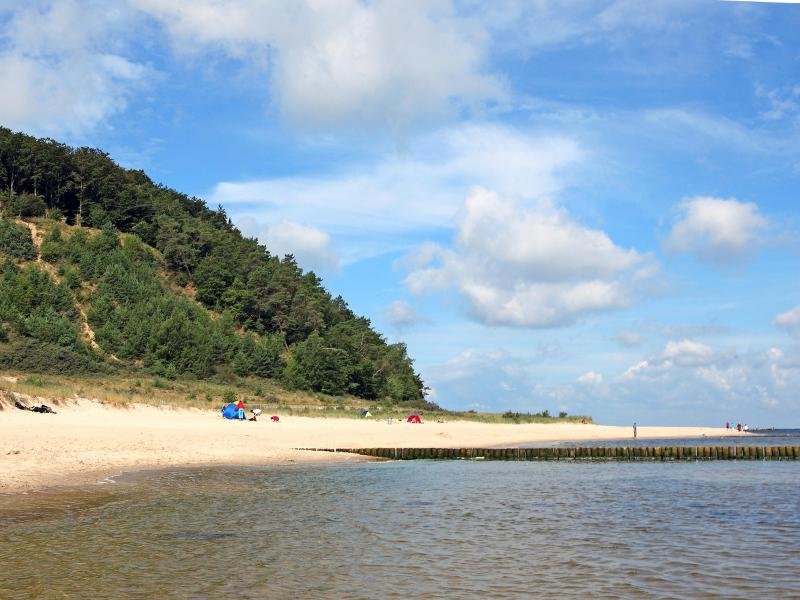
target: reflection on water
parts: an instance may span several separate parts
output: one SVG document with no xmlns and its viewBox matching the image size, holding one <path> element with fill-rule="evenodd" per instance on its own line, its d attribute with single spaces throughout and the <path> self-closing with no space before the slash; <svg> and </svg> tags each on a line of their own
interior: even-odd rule
<svg viewBox="0 0 800 600">
<path fill-rule="evenodd" d="M 13 512 L 10 503 L 0 504 L 0 598 L 433 598 L 660 597 L 797 598 L 800 588 L 800 463 L 580 463 L 412 461 L 319 467 L 208 469 L 146 474 L 94 489 L 39 500 L 32 497 L 28 513 Z"/>
</svg>

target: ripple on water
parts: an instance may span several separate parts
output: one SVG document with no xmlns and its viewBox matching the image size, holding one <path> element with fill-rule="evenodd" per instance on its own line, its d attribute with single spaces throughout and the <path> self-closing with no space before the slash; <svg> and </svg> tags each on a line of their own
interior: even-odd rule
<svg viewBox="0 0 800 600">
<path fill-rule="evenodd" d="M 0 598 L 58 597 L 269 598 L 388 598 L 673 597 L 800 598 L 800 465 L 796 463 L 600 464 L 500 462 L 429 461 L 279 468 L 200 469 L 154 473 L 120 480 L 117 485 L 30 497 L 22 508 L 0 503 L 0 561 L 15 568 L 0 570 Z"/>
</svg>

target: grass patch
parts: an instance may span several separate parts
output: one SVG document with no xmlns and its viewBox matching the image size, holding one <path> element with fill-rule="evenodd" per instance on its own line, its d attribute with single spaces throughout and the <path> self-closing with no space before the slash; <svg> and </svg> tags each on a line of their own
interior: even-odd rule
<svg viewBox="0 0 800 600">
<path fill-rule="evenodd" d="M 592 423 L 592 417 L 565 415 L 551 416 L 547 413 L 481 413 L 470 411 L 421 410 L 410 405 L 393 405 L 373 403 L 351 396 L 326 396 L 322 394 L 285 390 L 274 380 L 254 378 L 240 378 L 231 382 L 185 379 L 178 377 L 173 382 L 157 377 L 150 380 L 143 379 L 141 372 L 132 372 L 126 375 L 80 375 L 68 376 L 33 374 L 16 371 L 0 371 L 0 391 L 13 391 L 33 396 L 45 397 L 56 403 L 78 398 L 94 400 L 110 406 L 125 407 L 135 404 L 218 410 L 228 401 L 243 399 L 249 408 L 261 406 L 266 412 L 297 416 L 331 418 L 357 418 L 361 410 L 369 409 L 373 420 L 404 420 L 409 414 L 420 413 L 424 422 L 449 421 L 466 421 L 505 424 L 540 423 Z"/>
</svg>

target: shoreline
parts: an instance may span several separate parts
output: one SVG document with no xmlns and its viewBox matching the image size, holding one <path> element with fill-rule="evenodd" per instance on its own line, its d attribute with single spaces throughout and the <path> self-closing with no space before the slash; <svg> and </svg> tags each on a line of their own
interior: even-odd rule
<svg viewBox="0 0 800 600">
<path fill-rule="evenodd" d="M 465 421 L 427 422 L 423 425 L 360 419 L 281 416 L 281 422 L 273 423 L 265 416 L 257 422 L 224 420 L 214 411 L 140 405 L 118 408 L 82 400 L 60 406 L 56 415 L 40 414 L 10 409 L 0 411 L 0 495 L 14 495 L 67 486 L 89 485 L 122 474 L 153 469 L 233 465 L 259 466 L 363 461 L 372 459 L 351 454 L 315 452 L 296 448 L 417 447 L 445 448 L 462 447 L 491 447 L 633 439 L 630 427 L 567 423 L 541 424 L 500 424 Z M 639 426 L 638 439 L 698 437 L 747 436 L 752 434 L 721 428 L 698 427 L 657 427 Z"/>
</svg>

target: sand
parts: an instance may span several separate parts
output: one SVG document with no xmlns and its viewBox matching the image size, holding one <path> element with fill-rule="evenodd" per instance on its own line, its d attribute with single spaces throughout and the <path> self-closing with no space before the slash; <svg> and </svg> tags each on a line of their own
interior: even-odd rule
<svg viewBox="0 0 800 600">
<path fill-rule="evenodd" d="M 280 422 L 274 423 L 264 416 L 257 422 L 224 420 L 217 412 L 136 405 L 129 408 L 115 408 L 89 401 L 77 401 L 58 408 L 58 414 L 40 414 L 8 408 L 0 412 L 0 493 L 18 493 L 54 486 L 93 483 L 124 472 L 164 467 L 223 464 L 273 464 L 304 462 L 364 460 L 356 455 L 303 451 L 296 448 L 402 447 L 485 447 L 512 446 L 526 443 L 631 438 L 631 428 L 582 424 L 496 424 L 456 421 L 442 423 L 426 422 L 421 425 L 370 419 L 316 418 L 281 415 Z M 745 434 L 720 428 L 643 426 L 638 429 L 639 438 L 694 437 Z"/>
</svg>

